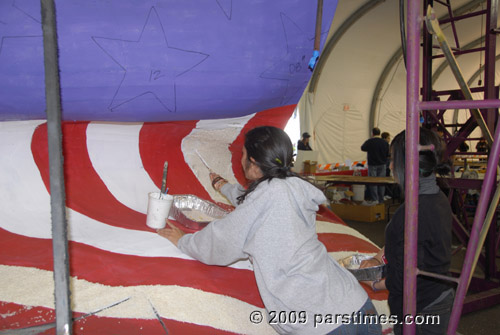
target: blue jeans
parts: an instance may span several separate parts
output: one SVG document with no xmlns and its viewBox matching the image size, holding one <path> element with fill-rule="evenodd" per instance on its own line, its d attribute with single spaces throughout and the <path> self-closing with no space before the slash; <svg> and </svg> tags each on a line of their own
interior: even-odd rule
<svg viewBox="0 0 500 335">
<path fill-rule="evenodd" d="M 368 197 L 372 199 L 371 200 L 377 201 L 380 203 L 384 203 L 385 186 L 381 185 L 371 185 L 369 186 L 368 187 Z M 382 165 L 368 166 L 368 176 L 375 177 L 385 177 L 386 175 L 386 164 Z"/>
<path fill-rule="evenodd" d="M 381 325 L 377 322 L 368 322 L 364 323 L 360 322 L 354 323 L 353 322 L 348 324 L 344 324 L 332 331 L 326 335 L 381 335 L 382 331 Z M 366 302 L 356 314 L 361 316 L 365 315 L 374 316 L 379 316 L 373 304 L 369 298 L 368 298 Z"/>
<path fill-rule="evenodd" d="M 416 334 L 421 335 L 428 334 L 435 335 L 446 334 L 449 321 L 451 315 L 451 311 L 454 300 L 455 293 L 454 289 L 449 289 L 442 294 L 433 302 L 421 310 L 417 315 L 425 317 L 425 316 L 434 317 L 439 316 L 439 320 L 431 320 L 416 325 Z M 394 326 L 394 333 L 397 335 L 402 335 L 402 325 L 399 324 Z"/>
</svg>

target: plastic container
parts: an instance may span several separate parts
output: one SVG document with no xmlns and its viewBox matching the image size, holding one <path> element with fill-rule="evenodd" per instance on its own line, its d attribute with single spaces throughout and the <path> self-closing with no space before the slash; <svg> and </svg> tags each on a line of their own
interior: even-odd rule
<svg viewBox="0 0 500 335">
<path fill-rule="evenodd" d="M 164 194 L 160 196 L 160 192 L 152 192 L 147 195 L 149 196 L 148 200 L 147 219 L 146 223 L 148 227 L 155 229 L 160 229 L 166 227 L 166 219 L 167 219 L 174 200 L 173 196 L 169 194 Z"/>
<path fill-rule="evenodd" d="M 365 185 L 352 185 L 353 193 L 354 193 L 353 200 L 356 201 L 364 201 L 365 189 Z"/>
</svg>

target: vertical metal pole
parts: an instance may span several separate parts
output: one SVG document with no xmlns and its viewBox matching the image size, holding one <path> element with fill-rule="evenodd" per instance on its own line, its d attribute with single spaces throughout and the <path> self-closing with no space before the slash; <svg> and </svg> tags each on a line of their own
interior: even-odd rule
<svg viewBox="0 0 500 335">
<path fill-rule="evenodd" d="M 493 187 L 496 183 L 496 173 L 500 155 L 500 124 L 497 124 L 494 139 L 487 166 L 487 168 L 481 190 L 479 201 L 471 231 L 470 237 L 462 270 L 450 319 L 448 330 L 448 334 L 455 334 L 461 314 L 463 306 L 463 302 L 469 286 L 472 274 L 476 250 L 479 244 L 481 230 L 483 225 L 490 200 L 491 194 Z"/>
<path fill-rule="evenodd" d="M 485 54 L 484 65 L 485 63 L 484 99 L 496 99 L 495 84 L 496 40 L 497 35 L 492 31 L 497 28 L 497 22 L 498 0 L 487 0 L 487 6 L 485 32 Z M 493 109 L 488 109 L 485 118 L 486 123 L 491 133 L 494 133 L 494 124 L 496 117 L 497 110 Z"/>
<path fill-rule="evenodd" d="M 314 50 L 320 51 L 321 34 L 322 20 L 323 4 L 323 0 L 318 0 L 317 9 L 315 32 Z"/>
<path fill-rule="evenodd" d="M 496 43 L 497 34 L 492 31 L 497 28 L 498 4 L 498 0 L 487 0 L 487 7 L 485 31 L 485 56 L 484 65 L 485 63 L 484 99 L 496 99 L 495 81 Z M 495 242 L 496 229 L 494 225 L 490 226 L 490 231 L 485 248 L 485 254 L 487 259 L 487 263 L 485 267 L 485 275 L 487 279 L 493 276 L 494 278 L 496 271 L 496 253 Z M 498 111 L 497 109 L 488 109 L 484 115 L 486 124 L 490 132 L 494 133 L 495 122 Z"/>
<path fill-rule="evenodd" d="M 433 49 L 432 40 L 432 35 L 428 31 L 426 27 L 424 27 L 423 32 L 423 71 L 422 80 L 423 84 L 422 91 L 422 101 L 431 101 L 432 85 L 432 65 L 433 61 L 432 56 L 432 47 Z M 425 14 L 428 5 L 433 6 L 433 0 L 424 1 L 424 5 L 423 9 Z"/>
<path fill-rule="evenodd" d="M 405 176 L 405 234 L 404 257 L 404 267 L 403 314 L 416 316 L 416 294 L 417 256 L 418 224 L 418 191 L 419 187 L 418 166 L 419 119 L 419 62 L 420 40 L 419 0 L 407 0 L 407 97 L 406 150 L 405 165 L 406 169 Z M 403 324 L 403 330 L 405 335 L 411 335 L 415 334 L 415 323 L 410 324 Z"/>
<path fill-rule="evenodd" d="M 43 36 L 44 52 L 45 82 L 48 139 L 51 205 L 53 250 L 54 262 L 55 301 L 56 317 L 56 330 L 58 335 L 71 333 L 72 325 L 71 314 L 69 280 L 69 261 L 66 218 L 65 213 L 65 192 L 63 167 L 61 123 L 61 107 L 60 84 L 58 61 L 57 32 L 56 25 L 55 5 L 53 0 L 41 0 L 41 9 Z"/>
<path fill-rule="evenodd" d="M 475 265 L 475 255 L 480 247 L 482 224 L 486 224 L 485 219 L 493 187 L 496 183 L 496 174 L 500 151 L 500 124 L 497 124 L 494 139 L 489 157 L 487 168 L 481 191 L 478 205 L 472 227 L 466 254 L 455 298 L 448 328 L 448 334 L 455 334 L 458 326 L 463 307 L 463 303 L 471 280 Z M 491 30 L 496 27 L 498 4 L 498 0 L 487 0 L 487 9 L 485 33 L 486 38 L 485 51 L 485 90 L 484 99 L 495 99 L 495 94 L 494 88 L 495 82 L 495 60 L 496 36 Z M 486 115 L 486 120 L 487 128 L 492 132 L 494 124 L 496 109 L 489 109 Z"/>
</svg>

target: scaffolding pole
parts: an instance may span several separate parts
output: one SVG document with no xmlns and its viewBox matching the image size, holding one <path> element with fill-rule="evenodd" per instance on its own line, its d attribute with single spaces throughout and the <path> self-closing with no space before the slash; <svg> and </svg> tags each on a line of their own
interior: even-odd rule
<svg viewBox="0 0 500 335">
<path fill-rule="evenodd" d="M 61 121 L 61 105 L 60 86 L 55 5 L 53 0 L 41 0 L 41 10 L 43 37 L 44 55 L 45 81 L 46 106 L 49 160 L 52 230 L 52 235 L 54 266 L 55 305 L 56 315 L 56 330 L 58 335 L 70 334 L 72 329 L 69 280 L 69 261 L 65 204 L 65 192 L 63 168 Z"/>
<path fill-rule="evenodd" d="M 470 235 L 462 271 L 457 281 L 458 286 L 448 327 L 448 334 L 455 334 L 458 326 L 463 307 L 464 300 L 478 259 L 492 218 L 500 197 L 498 187 L 493 200 L 493 204 L 489 205 L 492 192 L 497 183 L 496 175 L 500 152 L 500 124 L 496 125 L 495 135 L 491 136 L 490 129 L 495 129 L 495 125 L 491 122 L 493 118 L 489 117 L 487 123 L 483 120 L 478 108 L 490 108 L 488 116 L 495 116 L 496 110 L 500 104 L 500 100 L 494 99 L 493 92 L 494 75 L 489 75 L 487 80 L 484 99 L 480 101 L 473 101 L 471 93 L 462 76 L 453 54 L 444 38 L 437 21 L 428 10 L 427 20 L 429 30 L 435 34 L 455 76 L 465 96 L 470 101 L 456 101 L 436 102 L 425 101 L 419 103 L 419 110 L 431 110 L 438 109 L 442 110 L 453 109 L 475 109 L 474 117 L 491 146 L 486 173 L 482 186 L 478 205 Z M 492 27 L 496 27 L 498 0 L 488 0 L 487 18 L 488 23 L 487 34 L 491 35 Z M 494 67 L 490 63 L 495 58 L 488 54 L 486 64 Z M 411 296 L 405 296 L 405 300 L 412 300 Z M 490 51 L 492 43 L 490 43 L 490 48 L 485 49 Z M 490 208 L 487 215 L 488 205 Z"/>
<path fill-rule="evenodd" d="M 480 242 L 481 231 L 484 224 L 493 188 L 496 184 L 496 174 L 500 153 L 500 125 L 497 124 L 494 138 L 488 162 L 485 176 L 481 190 L 480 196 L 476 213 L 473 223 L 470 237 L 462 270 L 450 319 L 448 330 L 448 334 L 455 334 L 457 329 L 463 306 L 464 299 L 467 292 L 474 269 L 475 257 L 477 249 L 481 247 Z"/>
<path fill-rule="evenodd" d="M 407 5 L 407 108 L 406 134 L 405 139 L 406 143 L 405 164 L 406 169 L 405 176 L 405 229 L 404 260 L 404 288 L 403 293 L 405 298 L 403 302 L 403 314 L 416 316 L 417 250 L 418 228 L 418 191 L 419 179 L 418 166 L 419 120 L 420 120 L 418 107 L 419 101 L 419 66 L 420 32 L 419 7 L 420 1 L 414 0 L 408 0 Z M 415 323 L 408 324 L 403 323 L 403 331 L 405 335 L 415 335 Z"/>
</svg>

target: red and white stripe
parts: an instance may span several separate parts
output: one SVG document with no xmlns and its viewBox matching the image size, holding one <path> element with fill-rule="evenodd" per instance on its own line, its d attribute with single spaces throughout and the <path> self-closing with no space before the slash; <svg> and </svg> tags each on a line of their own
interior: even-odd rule
<svg viewBox="0 0 500 335">
<path fill-rule="evenodd" d="M 164 332 L 149 303 L 153 304 L 171 334 L 235 334 L 273 334 L 272 328 L 264 324 L 257 326 L 249 322 L 249 314 L 254 310 L 264 311 L 249 262 L 240 262 L 230 267 L 207 266 L 184 255 L 167 240 L 160 237 L 146 225 L 147 193 L 159 190 L 164 160 L 169 162 L 169 176 L 167 182 L 171 194 L 192 194 L 215 201 L 212 191 L 204 186 L 191 153 L 192 134 L 201 133 L 195 129 L 206 129 L 211 123 L 220 128 L 224 123 L 233 128 L 232 142 L 227 144 L 230 154 L 226 166 L 238 166 L 244 133 L 255 126 L 265 124 L 284 127 L 293 110 L 293 106 L 258 113 L 250 118 L 220 122 L 201 122 L 191 121 L 166 123 L 118 124 L 80 122 L 63 124 L 65 178 L 73 309 L 76 317 L 126 298 L 126 302 L 75 323 L 74 334 L 148 334 Z M 46 124 L 42 121 L 0 122 L 0 214 L 0 330 L 39 325 L 54 321 L 53 287 L 45 285 L 53 276 Z M 323 207 L 318 214 L 318 235 L 334 259 L 352 252 L 375 253 L 378 248 L 362 235 L 346 226 L 332 213 Z M 368 291 L 380 313 L 388 313 L 385 293 Z M 243 183 L 242 172 L 235 169 L 230 177 Z M 215 165 L 217 157 L 205 157 Z M 213 143 L 213 139 L 207 138 L 207 143 Z"/>
</svg>

